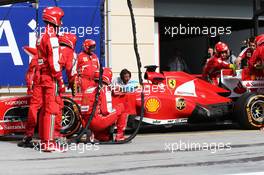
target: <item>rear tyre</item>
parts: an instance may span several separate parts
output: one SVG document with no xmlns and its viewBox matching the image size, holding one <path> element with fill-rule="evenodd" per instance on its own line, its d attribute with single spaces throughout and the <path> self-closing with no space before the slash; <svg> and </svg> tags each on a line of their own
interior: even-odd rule
<svg viewBox="0 0 264 175">
<path fill-rule="evenodd" d="M 235 104 L 234 111 L 235 116 L 238 122 L 243 129 L 258 129 L 262 127 L 263 127 L 264 121 L 264 95 L 262 95 L 255 93 L 245 93 L 245 94 L 241 96 Z"/>
</svg>

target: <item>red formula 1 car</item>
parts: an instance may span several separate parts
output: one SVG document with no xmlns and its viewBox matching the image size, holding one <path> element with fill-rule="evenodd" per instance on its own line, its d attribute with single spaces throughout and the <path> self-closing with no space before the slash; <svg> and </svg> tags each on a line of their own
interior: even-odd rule
<svg viewBox="0 0 264 175">
<path fill-rule="evenodd" d="M 155 72 L 156 66 L 148 66 L 145 74 L 145 78 L 148 82 L 144 84 L 144 88 L 145 100 L 143 106 L 146 111 L 142 122 L 153 125 L 171 125 L 208 122 L 215 122 L 229 120 L 238 122 L 243 128 L 250 129 L 254 129 L 262 127 L 264 116 L 264 96 L 256 92 L 249 92 L 252 87 L 245 85 L 246 90 L 242 93 L 234 95 L 235 91 L 230 90 L 227 86 L 234 89 L 227 81 L 233 81 L 237 78 L 233 76 L 226 75 L 222 77 L 223 85 L 224 89 L 210 84 L 193 75 L 182 72 L 167 72 L 159 73 Z M 20 97 L 2 97 L 0 100 L 0 135 L 5 135 L 25 131 L 25 122 L 27 119 L 27 114 L 30 96 L 24 96 Z M 66 136 L 70 136 L 76 133 L 82 127 L 84 122 L 81 116 L 80 109 L 82 96 L 79 94 L 73 98 L 66 94 L 64 100 L 62 131 Z M 139 87 L 133 92 L 120 96 L 113 96 L 114 103 L 126 103 L 130 101 L 126 111 L 136 117 L 130 117 L 130 121 L 129 126 L 138 120 L 140 114 L 141 104 L 140 93 L 143 89 Z"/>
<path fill-rule="evenodd" d="M 230 76 L 228 73 L 222 76 L 220 87 L 210 84 L 194 75 L 192 75 L 182 72 L 167 72 L 159 73 L 155 72 L 157 66 L 146 66 L 147 70 L 144 78 L 149 82 L 144 84 L 145 90 L 145 103 L 144 101 L 145 115 L 142 122 L 154 125 L 171 125 L 187 123 L 215 122 L 228 121 L 239 123 L 242 128 L 249 129 L 254 129 L 262 127 L 264 119 L 264 96 L 255 91 L 262 89 L 264 90 L 264 82 L 258 83 L 261 81 L 243 81 L 240 73 Z M 137 108 L 138 114 L 141 104 L 140 99 L 138 95 L 137 102 Z M 250 85 L 257 83 L 263 85 L 263 86 L 257 87 L 257 90 Z M 229 83 L 235 80 L 237 82 Z M 237 90 L 239 86 L 241 90 Z"/>
</svg>

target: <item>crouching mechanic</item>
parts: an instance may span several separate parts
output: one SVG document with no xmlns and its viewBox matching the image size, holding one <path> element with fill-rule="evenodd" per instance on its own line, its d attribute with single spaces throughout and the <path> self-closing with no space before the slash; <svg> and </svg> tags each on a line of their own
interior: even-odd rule
<svg viewBox="0 0 264 175">
<path fill-rule="evenodd" d="M 94 72 L 98 70 L 99 70 L 99 66 L 100 66 L 98 58 L 94 52 L 96 48 L 96 43 L 94 40 L 86 39 L 83 43 L 83 50 L 78 56 L 77 70 L 78 74 L 78 85 L 80 88 L 80 90 L 83 94 L 88 87 L 90 87 L 94 86 Z"/>
<path fill-rule="evenodd" d="M 95 114 L 93 118 L 89 127 L 93 133 L 96 140 L 103 141 L 110 141 L 111 139 L 110 133 L 109 131 L 112 125 L 116 124 L 117 129 L 117 133 L 114 141 L 120 141 L 125 139 L 124 132 L 126 127 L 128 114 L 123 111 L 125 111 L 124 106 L 121 102 L 113 107 L 112 106 L 112 100 L 111 91 L 109 86 L 111 82 L 112 78 L 112 71 L 108 68 L 104 68 L 103 71 L 102 82 L 103 80 L 103 86 L 100 90 L 100 93 L 98 103 Z M 97 89 L 97 85 L 96 86 L 88 88 L 84 94 L 83 92 L 83 97 L 81 110 L 84 117 L 85 121 L 89 121 L 88 120 L 92 111 L 93 106 Z M 96 71 L 94 78 L 97 84 L 99 79 L 99 71 Z"/>
<path fill-rule="evenodd" d="M 255 38 L 255 42 L 257 46 L 257 47 L 251 58 L 249 59 L 248 63 L 249 67 L 249 71 L 251 75 L 251 80 L 255 80 L 259 77 L 264 77 L 264 35 L 260 35 Z"/>
<path fill-rule="evenodd" d="M 236 66 L 233 64 L 231 64 L 227 62 L 228 58 L 229 50 L 228 46 L 224 43 L 222 42 L 218 42 L 215 46 L 216 54 L 208 60 L 203 70 L 203 72 L 202 77 L 210 83 L 218 86 L 219 84 L 219 79 L 221 72 L 222 69 L 233 69 L 235 72 Z"/>
</svg>

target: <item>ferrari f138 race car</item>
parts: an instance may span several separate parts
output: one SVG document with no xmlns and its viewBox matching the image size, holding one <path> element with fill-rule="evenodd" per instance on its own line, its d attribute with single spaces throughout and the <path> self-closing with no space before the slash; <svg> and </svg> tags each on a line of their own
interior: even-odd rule
<svg viewBox="0 0 264 175">
<path fill-rule="evenodd" d="M 157 73 L 156 70 L 157 66 L 146 66 L 147 70 L 144 78 L 149 81 L 143 85 L 152 89 L 151 93 L 145 93 L 145 114 L 143 120 L 146 123 L 157 125 L 166 125 L 187 123 L 216 122 L 226 121 L 237 122 L 243 129 L 256 129 L 262 127 L 264 119 L 264 97 L 261 93 L 264 88 L 264 83 L 263 78 L 259 77 L 253 81 L 246 80 L 244 77 L 244 70 L 237 70 L 234 74 L 232 70 L 222 70 L 220 80 L 219 86 L 213 85 L 201 79 L 200 76 L 188 74 L 184 72 L 167 72 Z M 153 86 L 163 87 L 163 91 L 155 92 Z M 138 110 L 140 105 L 140 101 L 137 101 Z"/>
<path fill-rule="evenodd" d="M 221 74 L 220 83 L 220 87 L 211 84 L 199 78 L 199 76 L 189 74 L 182 72 L 167 72 L 159 73 L 155 71 L 158 66 L 146 66 L 145 78 L 147 82 L 144 83 L 144 88 L 138 87 L 132 92 L 122 94 L 122 97 L 115 95 L 113 97 L 113 102 L 119 102 L 132 101 L 126 112 L 132 115 L 127 125 L 131 126 L 139 120 L 141 105 L 140 93 L 143 89 L 145 95 L 144 106 L 145 112 L 143 120 L 144 123 L 154 125 L 169 125 L 186 124 L 210 122 L 216 122 L 230 120 L 234 122 L 238 122 L 242 128 L 249 129 L 256 129 L 262 127 L 264 119 L 264 96 L 260 92 L 264 87 L 264 81 L 260 80 L 254 81 L 244 81 L 239 70 L 235 76 L 230 70 L 223 70 Z M 0 100 L 0 135 L 4 135 L 21 132 L 25 132 L 25 123 L 27 119 L 27 113 L 29 105 L 30 96 L 23 96 L 19 97 L 2 97 Z M 62 133 L 66 136 L 72 136 L 84 126 L 85 121 L 83 121 L 80 110 L 82 95 L 78 94 L 74 97 L 66 93 L 63 98 L 64 102 L 62 125 Z M 242 91 L 236 91 L 239 86 Z"/>
</svg>

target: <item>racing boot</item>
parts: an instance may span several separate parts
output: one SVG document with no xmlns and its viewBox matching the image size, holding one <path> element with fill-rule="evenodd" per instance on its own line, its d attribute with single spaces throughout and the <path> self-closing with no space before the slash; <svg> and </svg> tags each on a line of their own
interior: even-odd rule
<svg viewBox="0 0 264 175">
<path fill-rule="evenodd" d="M 126 129 L 127 119 L 128 115 L 126 113 L 122 113 L 119 117 L 116 123 L 117 127 L 117 133 L 115 139 L 115 141 L 122 141 L 126 139 L 124 135 L 125 127 Z"/>
<path fill-rule="evenodd" d="M 114 141 L 115 129 L 115 127 L 117 126 L 113 125 L 109 128 L 110 140 L 113 141 Z"/>
<path fill-rule="evenodd" d="M 109 131 L 109 129 L 104 130 L 99 132 L 94 132 L 94 136 L 95 140 L 97 140 L 101 142 L 107 142 L 111 141 L 111 137 Z"/>
<path fill-rule="evenodd" d="M 86 133 L 83 134 L 80 139 L 79 142 L 86 143 L 94 143 L 95 139 L 94 134 L 89 128 L 86 132 Z"/>
<path fill-rule="evenodd" d="M 60 152 L 66 152 L 68 149 L 68 144 L 66 138 L 61 138 L 63 137 L 55 139 L 55 148 L 54 146 L 55 151 Z"/>
<path fill-rule="evenodd" d="M 32 139 L 32 137 L 26 136 L 25 136 L 22 141 L 20 141 L 17 145 L 18 147 L 29 148 L 33 148 L 34 146 Z"/>
<path fill-rule="evenodd" d="M 124 132 L 121 133 L 117 133 L 115 139 L 116 142 L 123 141 L 127 138 L 124 136 Z"/>
<path fill-rule="evenodd" d="M 56 145 L 57 144 L 53 141 L 45 141 L 43 142 L 42 140 L 40 147 L 40 151 L 43 152 L 51 152 L 55 151 Z"/>
</svg>

